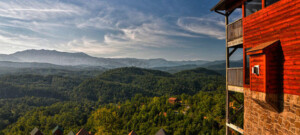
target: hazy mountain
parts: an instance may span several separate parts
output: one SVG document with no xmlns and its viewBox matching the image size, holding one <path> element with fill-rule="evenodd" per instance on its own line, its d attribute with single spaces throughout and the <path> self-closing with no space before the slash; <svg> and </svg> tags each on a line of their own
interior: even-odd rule
<svg viewBox="0 0 300 135">
<path fill-rule="evenodd" d="M 84 53 L 75 53 L 61 52 L 54 50 L 26 50 L 7 55 L 0 55 L 0 61 L 24 62 L 46 63 L 65 66 L 99 66 L 107 68 L 128 67 L 139 67 L 143 68 L 164 67 L 169 67 L 187 65 L 202 65 L 208 63 L 209 61 L 198 60 L 196 61 L 170 61 L 163 59 L 146 59 L 124 58 L 103 58 L 93 57 L 88 55 Z"/>
<path fill-rule="evenodd" d="M 193 69 L 200 67 L 199 65 L 182 65 L 178 66 L 166 67 L 155 67 L 150 69 L 165 71 L 165 72 L 174 73 L 184 70 L 188 70 Z"/>
<path fill-rule="evenodd" d="M 60 52 L 53 50 L 24 50 L 26 51 L 17 52 L 13 54 L 9 55 L 19 59 L 23 62 L 32 62 L 45 63 L 49 63 L 58 65 L 73 66 L 83 65 L 92 66 L 114 67 L 117 67 L 126 66 L 116 62 L 103 58 L 98 58 L 90 56 L 84 53 L 76 53 Z"/>
<path fill-rule="evenodd" d="M 81 75 L 82 77 L 87 76 L 93 76 L 107 70 L 107 69 L 100 66 L 67 66 L 57 65 L 46 63 L 25 62 L 16 62 L 4 61 L 0 61 L 0 75 L 7 74 L 38 74 L 47 75 L 52 74 L 67 75 L 72 76 Z M 80 73 L 80 74 L 77 73 L 81 72 Z"/>
<path fill-rule="evenodd" d="M 202 66 L 209 69 L 222 69 L 226 67 L 226 61 L 224 60 L 219 60 L 221 61 L 216 61 L 207 63 L 203 65 Z M 230 67 L 243 67 L 243 60 L 236 60 L 234 61 L 230 61 Z"/>
<path fill-rule="evenodd" d="M 218 61 L 210 62 L 205 64 L 200 67 L 202 67 L 212 70 L 216 71 L 221 74 L 224 75 L 226 74 L 226 68 L 225 70 L 226 65 L 226 61 L 224 60 L 220 60 Z M 230 61 L 230 67 L 243 67 L 243 60 L 236 60 L 234 61 Z"/>
<path fill-rule="evenodd" d="M 0 54 L 0 61 L 6 61 L 19 62 L 20 60 L 19 59 L 15 57 L 10 55 Z"/>
<path fill-rule="evenodd" d="M 56 65 L 47 63 L 38 63 L 20 62 L 2 61 L 0 61 L 0 75 L 5 74 L 17 73 L 21 72 L 25 72 L 29 70 L 31 70 L 27 73 L 36 73 L 37 69 L 68 69 L 65 67 Z"/>
<path fill-rule="evenodd" d="M 59 68 L 63 69 L 65 67 L 61 66 L 47 63 L 39 63 L 31 62 L 33 63 L 27 62 L 18 62 L 4 61 L 0 61 L 0 67 L 3 68 Z"/>
<path fill-rule="evenodd" d="M 176 66 L 191 65 L 200 65 L 208 63 L 209 61 L 198 60 L 196 61 L 169 61 L 161 58 L 155 59 L 144 59 L 126 58 L 120 58 L 118 59 L 110 59 L 112 60 L 123 64 L 129 66 L 142 67 L 147 68 L 164 67 L 172 67 Z"/>
<path fill-rule="evenodd" d="M 28 62 L 18 62 L 4 61 L 0 61 L 0 68 L 11 68 L 22 69 L 26 68 L 39 69 L 58 69 L 75 70 L 83 70 L 81 69 L 90 70 L 99 70 L 99 69 L 103 70 L 106 68 L 99 66 L 86 66 L 82 65 L 74 66 L 68 66 L 58 65 L 46 63 Z"/>
</svg>

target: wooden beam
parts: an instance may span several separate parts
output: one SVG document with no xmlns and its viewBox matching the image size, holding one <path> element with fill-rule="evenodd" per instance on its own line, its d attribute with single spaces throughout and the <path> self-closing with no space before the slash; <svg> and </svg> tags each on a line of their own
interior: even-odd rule
<svg viewBox="0 0 300 135">
<path fill-rule="evenodd" d="M 225 29 L 226 37 L 225 35 L 226 39 L 225 38 L 226 42 L 225 40 L 226 48 L 225 46 L 226 50 L 226 109 L 225 107 L 226 111 L 226 123 L 228 122 L 229 118 L 229 99 L 228 84 L 228 70 L 227 70 L 229 67 L 229 60 L 228 53 L 229 55 L 229 50 L 227 46 L 228 40 L 228 15 L 225 15 Z M 226 135 L 230 134 L 229 133 L 229 129 L 227 125 L 226 126 Z"/>
<path fill-rule="evenodd" d="M 233 11 L 240 6 L 242 6 L 245 1 L 248 1 L 246 0 L 239 0 L 241 1 L 237 2 L 232 6 L 230 6 L 232 7 L 226 10 L 230 12 L 231 11 Z"/>
<path fill-rule="evenodd" d="M 230 52 L 228 57 L 229 57 L 239 48 L 236 47 Z"/>
<path fill-rule="evenodd" d="M 226 16 L 226 14 L 221 12 L 217 10 L 215 10 L 215 12 L 220 14 L 224 16 Z"/>
<path fill-rule="evenodd" d="M 237 92 L 240 93 L 244 93 L 244 88 L 242 87 L 229 85 L 227 86 L 229 91 Z"/>
<path fill-rule="evenodd" d="M 264 0 L 262 0 L 262 9 L 266 7 L 265 3 L 266 5 L 266 1 Z"/>
<path fill-rule="evenodd" d="M 228 47 L 232 47 L 242 45 L 243 43 L 243 37 L 240 38 L 232 40 L 234 41 L 229 41 L 228 43 Z"/>
<path fill-rule="evenodd" d="M 234 115 L 233 115 L 229 117 L 229 121 L 238 114 L 239 114 L 244 107 L 242 104 L 241 106 Z"/>
<path fill-rule="evenodd" d="M 239 101 L 236 97 L 231 94 L 230 93 L 230 97 L 231 97 L 240 104 L 241 104 L 243 103 Z"/>
<path fill-rule="evenodd" d="M 232 14 L 230 13 L 234 13 L 232 12 L 236 9 L 233 10 L 225 13 L 229 16 Z"/>
<path fill-rule="evenodd" d="M 242 18 L 246 17 L 245 16 L 245 6 L 243 2 L 242 7 Z"/>
<path fill-rule="evenodd" d="M 232 129 L 233 129 L 238 132 L 242 134 L 244 134 L 244 130 L 241 128 L 235 125 L 230 123 L 226 123 L 226 126 L 231 128 Z"/>
</svg>

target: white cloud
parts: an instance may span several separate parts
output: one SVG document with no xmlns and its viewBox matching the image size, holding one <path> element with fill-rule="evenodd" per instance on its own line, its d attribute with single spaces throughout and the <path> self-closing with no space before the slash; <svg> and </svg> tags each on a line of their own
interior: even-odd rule
<svg viewBox="0 0 300 135">
<path fill-rule="evenodd" d="M 168 18 L 168 15 L 159 16 L 147 11 L 142 11 L 135 8 L 127 7 L 121 4 L 114 4 L 114 2 L 93 0 L 89 1 L 76 1 L 76 5 L 69 1 L 54 0 L 18 0 L 0 1 L 0 19 L 3 19 L 0 23 L 0 47 L 10 51 L 12 50 L 17 51 L 28 49 L 54 49 L 63 51 L 84 52 L 95 56 L 126 57 L 139 51 L 139 56 L 144 51 L 157 49 L 171 47 L 184 48 L 188 48 L 186 42 L 180 39 L 193 38 L 202 38 L 206 35 L 219 39 L 224 39 L 224 24 L 216 18 L 197 17 L 185 17 L 179 18 L 177 22 L 174 16 Z M 1 54 L 5 51 L 0 51 Z M 97 37 L 99 35 L 104 37 Z"/>
<path fill-rule="evenodd" d="M 82 23 L 76 26 L 81 29 L 90 28 L 105 30 L 111 30 L 115 32 L 108 32 L 105 34 L 103 43 L 109 45 L 115 46 L 130 47 L 156 47 L 175 46 L 179 46 L 178 41 L 173 36 L 182 37 L 199 38 L 200 36 L 196 34 L 192 34 L 188 32 L 183 32 L 176 28 L 176 24 L 174 23 L 166 22 L 163 18 L 159 18 L 152 15 L 141 12 L 134 9 L 129 9 L 128 7 L 116 6 L 112 6 L 106 3 L 101 3 L 99 6 L 100 10 L 97 16 L 93 17 Z M 170 38 L 171 35 L 174 38 Z"/>
<path fill-rule="evenodd" d="M 71 4 L 67 4 L 57 1 L 38 1 L 34 0 L 26 1 L 19 1 L 14 0 L 10 1 L 4 1 L 6 2 L 0 1 L 0 17 L 3 17 L 12 19 L 29 20 L 29 21 L 36 20 L 47 20 L 55 18 L 60 18 L 69 16 L 80 15 L 81 15 L 86 12 L 81 8 Z"/>
<path fill-rule="evenodd" d="M 110 29 L 117 30 L 123 28 L 140 25 L 146 22 L 151 22 L 154 18 L 152 15 L 143 13 L 134 9 L 130 9 L 129 7 L 125 7 L 121 5 L 113 5 L 113 6 L 106 2 L 97 2 L 97 10 L 95 11 L 98 11 L 96 15 L 91 17 L 86 21 L 83 22 L 77 25 L 77 27 L 82 28 L 90 27 L 94 28 L 103 29 Z"/>
<path fill-rule="evenodd" d="M 225 39 L 225 35 L 224 28 L 225 30 L 225 25 L 224 21 L 220 20 L 216 18 L 208 17 L 182 17 L 178 19 L 177 24 L 179 26 L 184 30 L 192 32 L 209 36 L 214 38 L 221 39 Z"/>
<path fill-rule="evenodd" d="M 72 27 L 72 24 L 76 23 L 75 19 L 83 17 L 88 13 L 84 8 L 68 3 L 64 3 L 60 1 L 42 0 L 19 1 L 15 0 L 9 1 L 0 1 L 0 17 L 2 20 L 0 23 L 0 30 L 15 34 L 31 36 L 30 37 L 34 38 L 40 38 L 44 40 L 50 40 L 50 38 L 55 39 L 62 39 L 61 33 L 56 33 L 58 31 Z M 21 37 L 19 40 L 22 41 Z"/>
<path fill-rule="evenodd" d="M 34 37 L 19 34 L 15 34 L 9 33 L 5 31 L 0 30 L 0 49 L 1 47 L 0 53 L 12 53 L 17 51 L 21 51 L 27 49 L 49 49 L 53 46 L 52 45 L 53 42 L 46 39 Z"/>
<path fill-rule="evenodd" d="M 87 37 L 83 37 L 79 39 L 75 39 L 59 46 L 58 45 L 58 50 L 67 51 L 79 52 L 83 52 L 94 55 L 106 55 L 114 53 L 116 53 L 122 49 L 116 46 L 110 46 L 99 42 L 95 40 L 86 38 Z"/>
<path fill-rule="evenodd" d="M 181 33 L 176 33 L 176 31 L 168 30 L 164 29 L 160 26 L 156 26 L 156 24 L 154 23 L 150 23 L 148 24 L 144 24 L 140 26 L 125 28 L 120 29 L 118 30 L 122 33 L 116 34 L 109 33 L 104 36 L 104 43 L 108 44 L 109 45 L 119 45 L 131 47 L 156 47 L 158 48 L 168 46 L 176 46 L 180 45 L 176 43 L 176 40 L 168 37 L 174 35 L 178 36 L 178 35 L 182 36 Z M 155 27 L 160 27 L 156 29 Z"/>
</svg>

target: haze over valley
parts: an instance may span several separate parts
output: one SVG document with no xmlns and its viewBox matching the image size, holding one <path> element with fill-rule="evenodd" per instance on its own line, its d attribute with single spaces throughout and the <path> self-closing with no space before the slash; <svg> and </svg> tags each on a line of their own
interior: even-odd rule
<svg viewBox="0 0 300 135">
<path fill-rule="evenodd" d="M 32 0 L 28 1 L 18 0 L 4 1 L 0 0 L 0 65 L 0 135 L 39 135 L 43 134 L 68 135 L 82 134 L 87 135 L 152 135 L 159 134 L 166 135 L 225 134 L 225 91 L 226 87 L 225 76 L 225 46 L 224 21 L 223 17 L 212 14 L 209 10 L 218 0 L 187 0 L 183 1 L 145 0 L 93 0 L 89 1 L 81 0 Z M 230 67 L 241 67 L 243 62 L 240 49 L 239 54 L 232 57 Z M 239 126 L 243 124 L 243 120 L 234 118 L 231 120 Z M 235 11 L 230 21 L 239 16 L 240 11 Z M 234 95 L 237 99 L 242 100 L 244 95 Z M 232 104 L 236 108 L 240 108 L 241 104 Z M 236 117 L 242 118 L 243 114 Z"/>
<path fill-rule="evenodd" d="M 61 52 L 53 50 L 26 50 L 6 55 L 4 54 L 0 55 L 0 69 L 12 68 L 18 69 L 23 68 L 28 68 L 43 69 L 47 68 L 58 69 L 71 70 L 90 69 L 94 69 L 103 70 L 124 67 L 135 67 L 155 69 L 164 71 L 173 72 L 200 67 L 205 67 L 217 70 L 222 70 L 224 67 L 226 61 L 206 61 L 202 60 L 190 61 L 169 61 L 161 58 L 155 59 L 147 59 L 125 58 L 105 58 L 93 57 L 88 55 L 84 53 L 75 53 Z M 238 66 L 242 66 L 242 61 L 237 61 L 232 65 Z M 1 75 L 6 72 L 0 72 Z"/>
</svg>

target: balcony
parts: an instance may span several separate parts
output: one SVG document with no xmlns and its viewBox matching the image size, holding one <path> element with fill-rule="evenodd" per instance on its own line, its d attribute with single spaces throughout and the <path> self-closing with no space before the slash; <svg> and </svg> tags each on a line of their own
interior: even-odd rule
<svg viewBox="0 0 300 135">
<path fill-rule="evenodd" d="M 232 23 L 227 26 L 227 41 L 228 43 L 227 42 L 228 47 L 232 47 L 234 46 L 243 44 L 243 25 L 242 18 Z"/>
<path fill-rule="evenodd" d="M 227 70 L 228 72 L 227 76 L 228 81 L 227 82 L 228 86 L 228 90 L 237 92 L 241 92 L 242 94 L 243 90 L 243 67 L 240 67 L 236 68 L 228 68 Z"/>
</svg>

